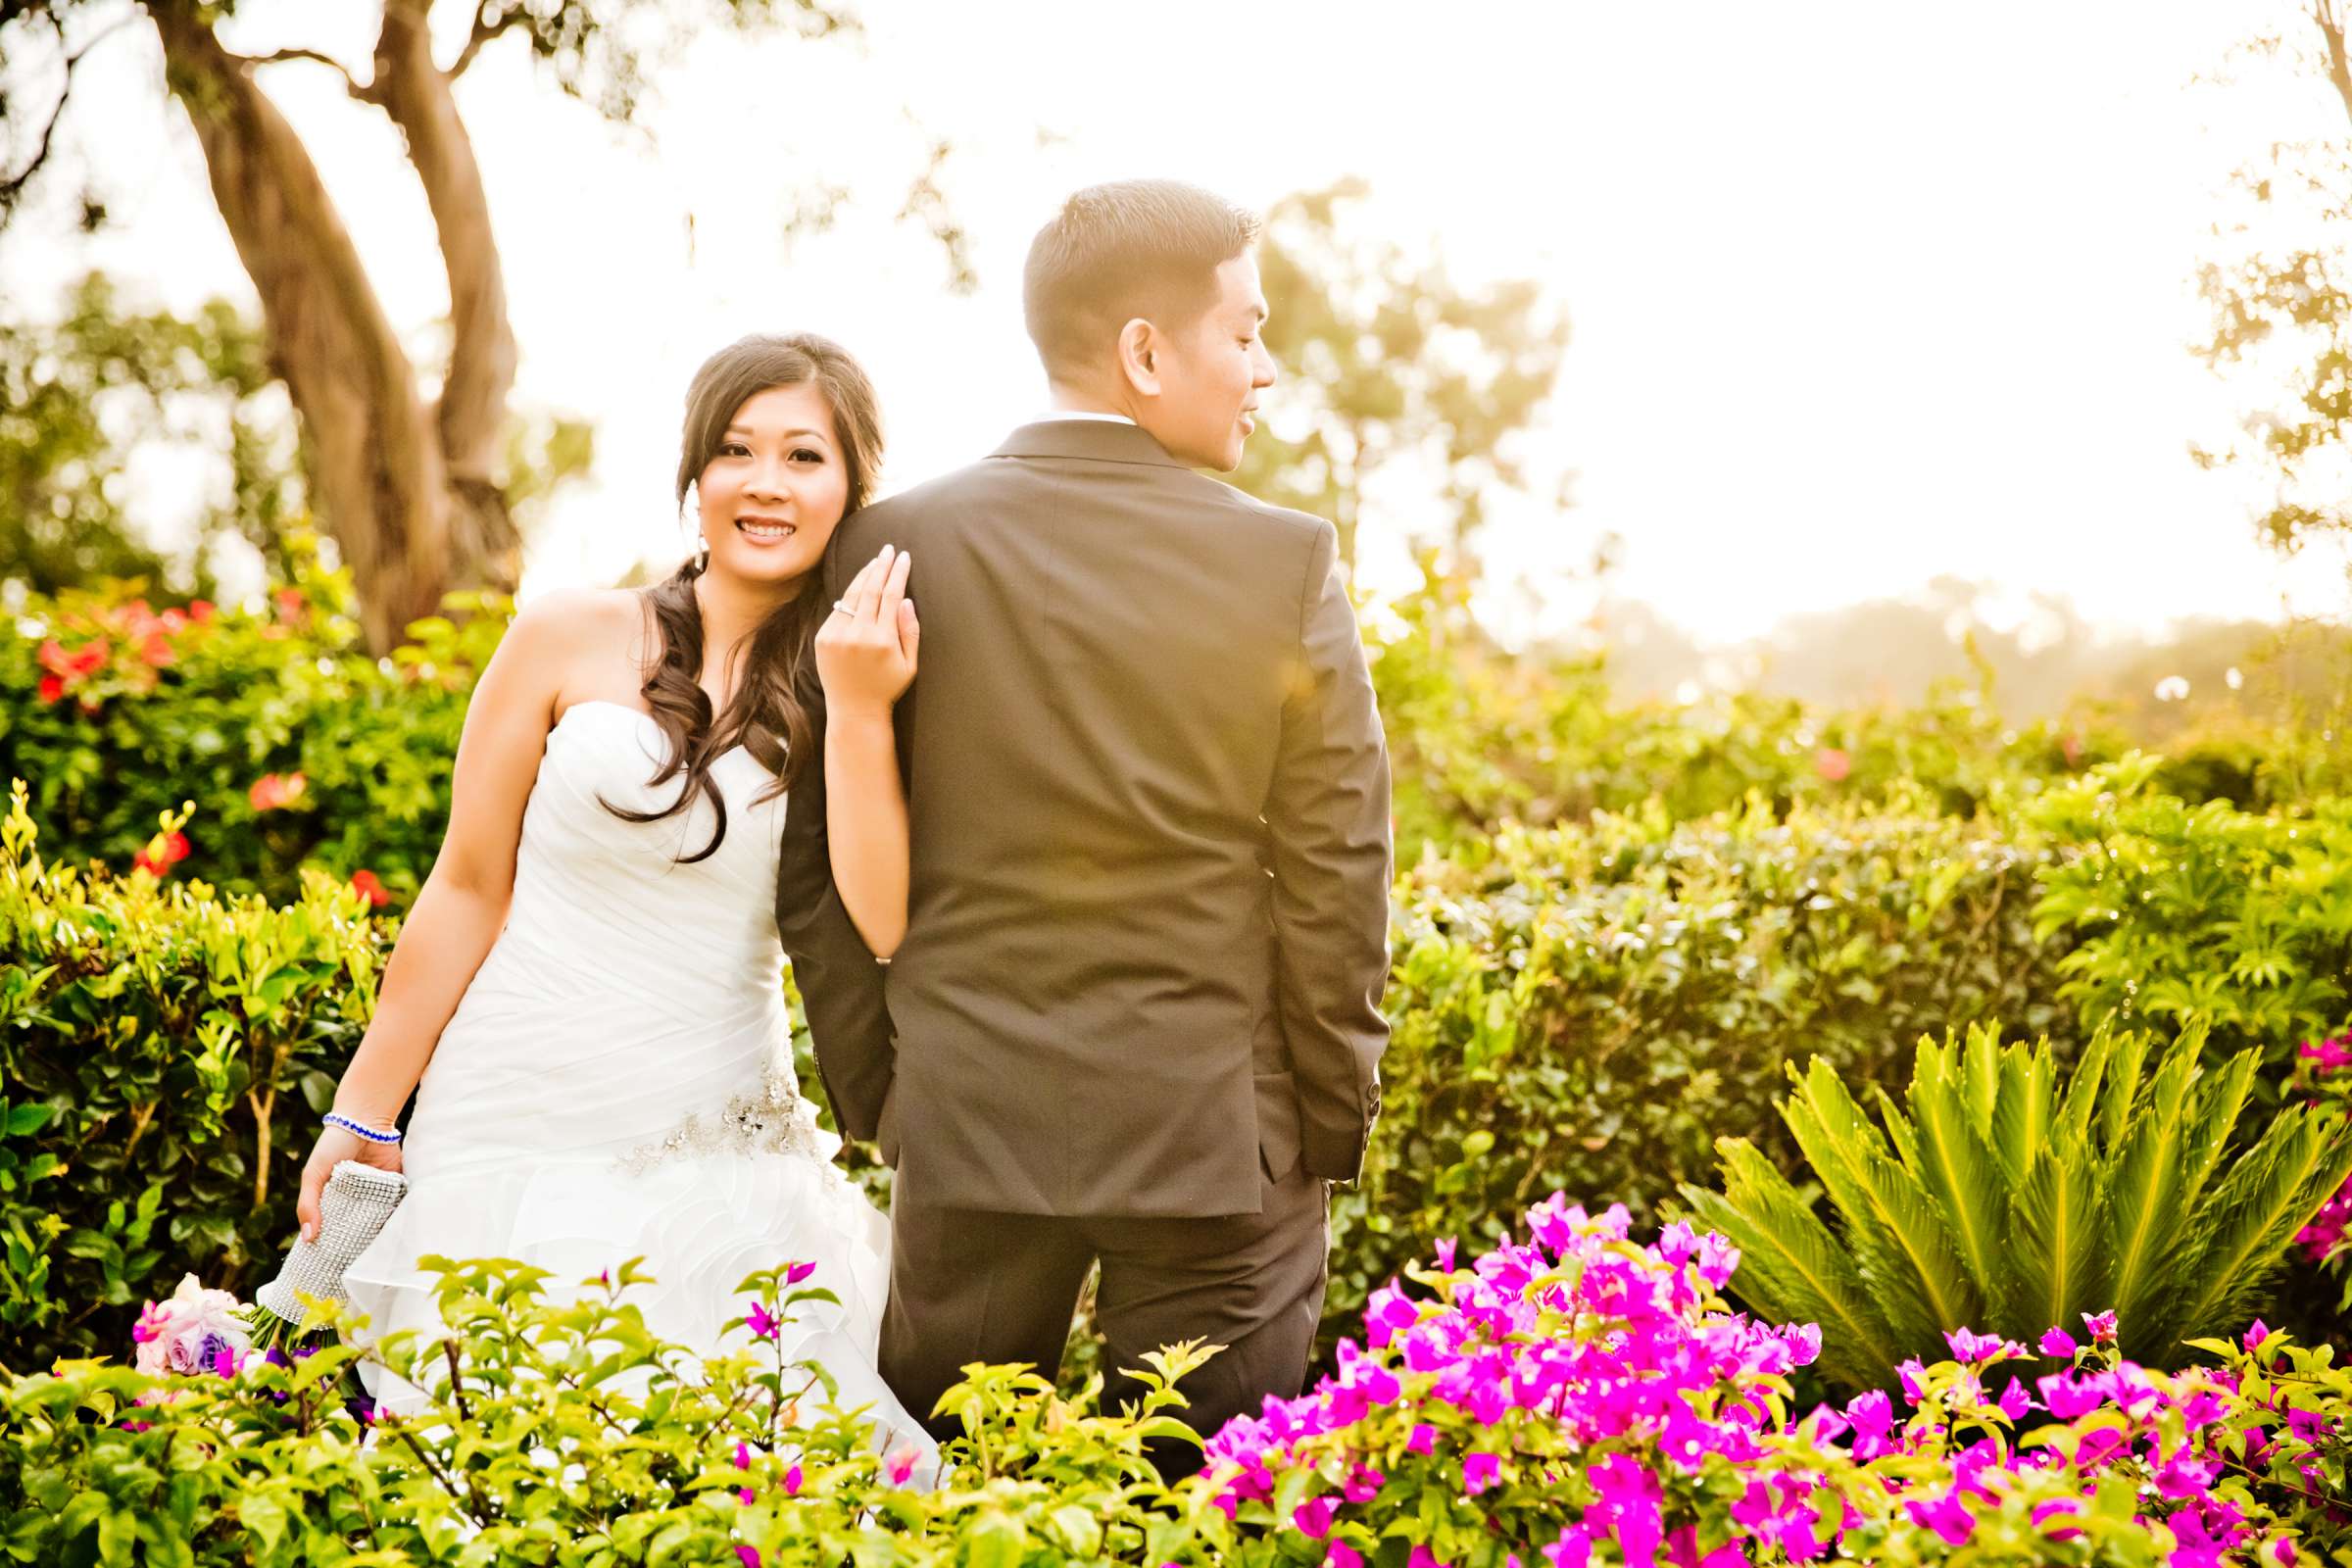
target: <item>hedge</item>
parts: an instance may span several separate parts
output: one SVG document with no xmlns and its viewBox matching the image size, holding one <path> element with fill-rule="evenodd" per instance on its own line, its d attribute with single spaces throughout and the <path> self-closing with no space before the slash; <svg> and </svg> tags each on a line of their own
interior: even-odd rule
<svg viewBox="0 0 2352 1568">
<path fill-rule="evenodd" d="M 1347 1311 L 1393 1273 L 1421 1236 L 1483 1243 L 1535 1195 L 1558 1188 L 1651 1218 L 1680 1183 L 1711 1178 L 1718 1135 L 1756 1136 L 1785 1162 L 1795 1156 L 1773 1112 L 1786 1062 L 1820 1054 L 1849 1077 L 1897 1086 L 1919 1036 L 1982 1020 L 2072 1041 L 2073 1010 L 2061 1003 L 2063 945 L 2037 941 L 2033 924 L 2036 875 L 2054 862 L 2051 849 L 1994 826 L 1925 811 L 1798 807 L 1781 820 L 1762 807 L 1679 825 L 1656 811 L 1541 832 L 1510 830 L 1455 860 L 1427 859 L 1399 882 L 1383 1120 L 1361 1186 L 1340 1194 L 1333 1310 Z"/>
</svg>

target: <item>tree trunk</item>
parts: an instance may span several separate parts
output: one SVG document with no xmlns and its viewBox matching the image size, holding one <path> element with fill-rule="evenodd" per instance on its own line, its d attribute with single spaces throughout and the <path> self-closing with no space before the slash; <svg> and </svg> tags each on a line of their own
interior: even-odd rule
<svg viewBox="0 0 2352 1568">
<path fill-rule="evenodd" d="M 452 494 L 450 523 L 452 556 L 466 571 L 466 584 L 512 591 L 519 577 L 520 542 L 497 478 L 517 357 L 498 251 L 479 167 L 455 103 L 452 78 L 433 63 L 428 23 L 431 0 L 386 0 L 369 93 L 400 128 L 434 218 L 449 283 L 453 347 L 448 371 L 434 414 Z"/>
<path fill-rule="evenodd" d="M 2344 22 L 2335 9 L 2334 0 L 2311 0 L 2310 15 L 2321 33 L 2326 54 L 2328 78 L 2348 114 L 2352 116 L 2352 59 L 2348 59 Z"/>
<path fill-rule="evenodd" d="M 306 457 L 322 521 L 353 572 L 368 641 L 378 653 L 398 644 L 409 621 L 437 612 L 443 593 L 458 585 L 513 586 L 515 562 L 513 529 L 492 477 L 514 350 L 478 173 L 447 88 L 422 50 L 421 4 L 391 7 L 384 26 L 394 67 L 382 91 L 363 90 L 400 119 L 449 250 L 457 347 L 438 414 L 424 406 L 415 370 L 365 273 L 359 255 L 297 133 L 252 77 L 252 65 L 222 48 L 194 0 L 151 0 L 149 11 L 165 49 L 168 85 L 193 122 L 220 212 L 262 301 L 273 367 L 285 380 L 303 427 Z M 414 79 L 417 57 L 439 89 Z M 403 41 L 413 17 L 416 41 Z"/>
</svg>

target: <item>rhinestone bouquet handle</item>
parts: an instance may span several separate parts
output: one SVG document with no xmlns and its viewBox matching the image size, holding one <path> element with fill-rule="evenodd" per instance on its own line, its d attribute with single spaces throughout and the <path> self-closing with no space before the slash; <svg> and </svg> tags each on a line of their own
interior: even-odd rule
<svg viewBox="0 0 2352 1568">
<path fill-rule="evenodd" d="M 288 1324 L 299 1323 L 305 1314 L 297 1293 L 339 1301 L 349 1299 L 342 1280 L 347 1269 L 375 1240 L 406 1194 L 406 1176 L 349 1159 L 334 1165 L 320 1197 L 320 1221 L 317 1240 L 305 1240 L 298 1235 L 276 1277 L 258 1289 L 255 1302 Z"/>
</svg>

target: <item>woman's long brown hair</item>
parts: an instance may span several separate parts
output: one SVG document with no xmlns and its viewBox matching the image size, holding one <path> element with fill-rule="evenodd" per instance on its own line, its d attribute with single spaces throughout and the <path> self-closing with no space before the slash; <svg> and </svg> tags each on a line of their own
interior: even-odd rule
<svg viewBox="0 0 2352 1568">
<path fill-rule="evenodd" d="M 698 795 L 710 803 L 716 823 L 710 842 L 679 863 L 695 863 L 715 853 L 727 832 L 727 803 L 710 774 L 713 761 L 740 743 L 776 777 L 760 799 L 770 799 L 791 785 L 810 760 L 813 723 L 794 694 L 820 613 L 819 570 L 809 571 L 796 596 L 770 612 L 751 636 L 744 674 L 725 711 L 715 714 L 700 683 L 705 633 L 694 584 L 703 568 L 690 559 L 671 577 L 643 591 L 655 629 L 655 657 L 640 690 L 668 744 L 668 758 L 650 781 L 656 788 L 684 773 L 688 784 L 666 809 L 641 812 L 605 802 L 606 808 L 632 822 L 652 822 L 685 811 Z M 843 348 L 819 335 L 748 336 L 713 355 L 698 369 L 688 392 L 676 486 L 680 506 L 721 445 L 725 430 L 746 401 L 770 387 L 815 384 L 829 405 L 849 472 L 844 520 L 871 498 L 883 447 L 877 401 L 864 370 Z"/>
</svg>

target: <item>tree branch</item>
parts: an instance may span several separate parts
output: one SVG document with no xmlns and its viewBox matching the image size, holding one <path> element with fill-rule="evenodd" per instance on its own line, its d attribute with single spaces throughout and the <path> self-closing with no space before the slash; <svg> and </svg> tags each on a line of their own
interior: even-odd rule
<svg viewBox="0 0 2352 1568">
<path fill-rule="evenodd" d="M 490 8 L 485 6 L 477 10 L 470 33 L 457 60 L 444 74 L 452 82 L 468 69 L 484 45 L 528 20 L 527 13 L 518 10 L 507 13 L 494 21 L 485 20 Z"/>
<path fill-rule="evenodd" d="M 2334 0 L 2310 0 L 2308 13 L 2319 29 L 2325 46 L 2329 79 L 2348 115 L 2352 117 L 2352 61 L 2348 61 L 2344 19 L 2337 11 Z"/>
<path fill-rule="evenodd" d="M 54 136 L 70 98 L 75 67 L 103 40 L 137 19 L 137 12 L 103 26 L 78 48 L 66 53 L 64 64 L 65 79 L 30 161 L 22 171 L 0 181 L 0 216 L 4 216 L 21 198 L 23 191 L 44 165 L 52 149 Z M 57 31 L 60 48 L 64 45 L 64 28 L 53 16 L 48 21 Z"/>
<path fill-rule="evenodd" d="M 362 84 L 341 62 L 319 51 L 304 48 L 279 49 L 266 56 L 235 56 L 249 66 L 258 67 L 292 61 L 306 61 L 326 66 L 342 77 L 349 93 L 354 99 L 373 104 L 380 101 L 372 85 Z"/>
</svg>

